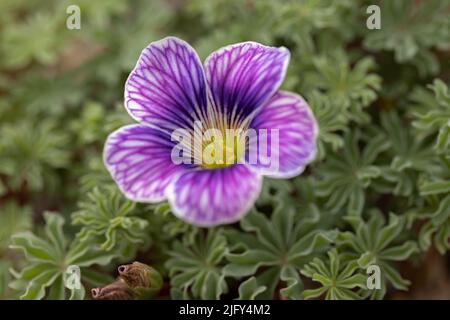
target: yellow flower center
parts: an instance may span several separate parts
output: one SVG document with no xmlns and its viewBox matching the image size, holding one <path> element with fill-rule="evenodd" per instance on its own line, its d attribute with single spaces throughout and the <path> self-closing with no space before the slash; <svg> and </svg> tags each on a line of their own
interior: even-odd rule
<svg viewBox="0 0 450 320">
<path fill-rule="evenodd" d="M 238 162 L 245 154 L 245 136 L 242 136 L 239 131 L 231 130 L 217 130 L 211 133 L 205 135 L 203 139 L 202 150 L 202 167 L 206 169 L 216 169 L 228 167 Z"/>
</svg>

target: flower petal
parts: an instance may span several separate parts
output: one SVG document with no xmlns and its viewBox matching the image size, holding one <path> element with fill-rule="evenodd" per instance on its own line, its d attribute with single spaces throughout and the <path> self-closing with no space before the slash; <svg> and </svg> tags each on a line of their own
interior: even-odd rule
<svg viewBox="0 0 450 320">
<path fill-rule="evenodd" d="M 165 193 L 167 185 L 171 182 L 174 176 L 189 169 L 187 166 L 182 164 L 178 165 L 174 164 L 171 159 L 171 151 L 174 145 L 170 140 L 167 134 L 155 129 L 142 125 L 135 124 L 123 127 L 116 131 L 110 134 L 106 142 L 104 152 L 104 163 L 121 190 L 129 199 L 142 202 L 157 202 L 165 200 Z"/>
<path fill-rule="evenodd" d="M 202 119 L 205 111 L 207 102 L 206 83 L 203 68 L 197 54 L 193 48 L 183 40 L 173 37 L 168 37 L 151 44 L 143 50 L 135 68 L 130 74 L 125 86 L 125 104 L 128 111 L 133 118 L 142 123 L 169 132 L 179 128 L 191 128 L 194 120 Z"/>
<path fill-rule="evenodd" d="M 289 51 L 283 47 L 278 48 L 265 46 L 254 42 L 244 42 L 225 47 L 214 52 L 205 60 L 205 72 L 207 81 L 210 88 L 213 102 L 219 114 L 224 115 L 228 118 L 228 124 L 238 124 L 249 116 L 268 99 L 273 95 L 283 80 L 289 60 Z"/>
<path fill-rule="evenodd" d="M 193 171 L 180 175 L 173 185 L 168 188 L 167 193 L 174 214 L 181 219 L 198 226 L 208 227 L 237 221 L 246 213 L 250 210 L 260 193 L 262 182 L 262 177 L 244 165 L 235 165 L 230 167 L 213 170 L 203 170 Z"/>
<path fill-rule="evenodd" d="M 276 178 L 288 178 L 293 177 L 299 174 L 303 171 L 305 166 L 315 158 L 316 150 L 316 140 L 318 133 L 318 128 L 314 117 L 308 105 L 302 97 L 296 94 L 283 91 L 279 91 L 266 103 L 253 120 L 250 127 L 257 131 L 260 142 L 267 142 L 267 148 L 268 152 L 262 150 L 258 144 L 258 163 L 254 165 L 261 173 Z M 271 134 L 271 129 L 278 129 L 278 144 L 275 139 Z M 261 137 L 259 129 L 267 129 L 267 140 Z"/>
</svg>

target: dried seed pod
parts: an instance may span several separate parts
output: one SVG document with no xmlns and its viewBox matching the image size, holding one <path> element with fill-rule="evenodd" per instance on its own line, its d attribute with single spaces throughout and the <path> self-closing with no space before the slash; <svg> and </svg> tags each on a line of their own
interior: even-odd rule
<svg viewBox="0 0 450 320">
<path fill-rule="evenodd" d="M 91 290 L 92 297 L 96 300 L 133 300 L 136 298 L 135 293 L 126 283 L 124 280 L 119 278 L 119 279 L 112 283 L 104 287 L 100 288 L 95 288 Z"/>
<path fill-rule="evenodd" d="M 163 280 L 160 274 L 156 270 L 149 266 L 145 264 L 138 262 L 134 262 L 131 264 L 125 265 L 121 265 L 118 269 L 119 275 L 124 281 L 136 294 L 137 298 L 144 299 L 152 297 L 156 295 L 160 290 L 163 284 Z"/>
<path fill-rule="evenodd" d="M 133 262 L 132 264 L 122 265 L 118 267 L 118 272 L 121 278 L 131 287 L 148 287 L 151 285 L 149 277 L 147 271 L 148 266 L 144 264 L 137 262 Z"/>
</svg>

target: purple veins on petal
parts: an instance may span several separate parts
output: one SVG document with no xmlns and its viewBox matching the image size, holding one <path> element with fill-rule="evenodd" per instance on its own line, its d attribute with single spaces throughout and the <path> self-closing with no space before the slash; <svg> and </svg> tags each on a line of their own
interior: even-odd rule
<svg viewBox="0 0 450 320">
<path fill-rule="evenodd" d="M 227 46 L 213 53 L 205 60 L 205 71 L 206 77 L 211 93 L 213 102 L 219 113 L 227 117 L 229 123 L 238 123 L 253 113 L 265 101 L 272 96 L 283 80 L 289 59 L 289 52 L 285 47 L 278 48 L 265 46 L 254 42 L 245 42 Z"/>
<path fill-rule="evenodd" d="M 316 152 L 316 142 L 318 131 L 316 121 L 308 105 L 302 97 L 291 92 L 279 91 L 268 101 L 265 104 L 257 114 L 249 126 L 256 130 L 267 129 L 267 144 L 268 152 L 259 152 L 258 163 L 253 165 L 262 173 L 271 177 L 278 178 L 289 178 L 300 174 L 304 169 L 304 167 L 314 159 Z M 278 145 L 271 146 L 271 129 L 278 130 Z M 279 161 L 277 168 L 270 168 L 264 164 L 270 163 L 276 156 Z"/>
<path fill-rule="evenodd" d="M 256 200 L 260 193 L 262 182 L 262 177 L 244 165 L 235 165 L 226 168 L 211 170 L 201 170 L 188 172 L 179 176 L 174 183 L 168 190 L 168 198 L 173 210 L 174 214 L 183 220 L 199 226 L 211 226 L 238 221 L 244 214 L 248 212 Z"/>
<path fill-rule="evenodd" d="M 149 202 L 158 202 L 166 199 L 165 192 L 168 185 L 173 179 L 174 176 L 189 169 L 187 165 L 175 165 L 171 159 L 171 151 L 174 145 L 166 133 L 151 128 L 146 126 L 136 124 L 123 127 L 109 135 L 105 145 L 104 154 L 104 163 L 121 190 L 128 198 L 136 201 Z"/>
<path fill-rule="evenodd" d="M 169 37 L 152 43 L 143 50 L 135 68 L 131 73 L 125 85 L 125 104 L 128 111 L 137 121 L 168 132 L 178 128 L 191 128 L 194 120 L 204 118 L 207 102 L 206 83 L 202 65 L 195 50 L 184 41 L 173 37 Z"/>
</svg>

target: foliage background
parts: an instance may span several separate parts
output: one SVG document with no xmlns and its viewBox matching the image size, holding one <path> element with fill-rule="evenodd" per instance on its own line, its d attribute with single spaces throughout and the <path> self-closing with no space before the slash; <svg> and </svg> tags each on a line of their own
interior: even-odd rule
<svg viewBox="0 0 450 320">
<path fill-rule="evenodd" d="M 164 284 L 157 298 L 246 299 L 262 298 L 277 299 L 389 299 L 450 299 L 450 89 L 450 2 L 439 0 L 354 1 L 312 0 L 220 0 L 122 1 L 4 0 L 0 2 L 0 299 L 90 299 L 89 289 L 112 282 L 118 265 L 137 260 L 151 265 L 164 276 Z M 108 132 L 133 121 L 123 109 L 123 84 L 145 45 L 168 35 L 176 35 L 193 44 L 203 60 L 210 52 L 228 44 L 249 40 L 291 49 L 291 61 L 283 88 L 304 95 L 320 124 L 319 155 L 302 176 L 287 181 L 265 180 L 263 192 L 254 209 L 239 223 L 207 230 L 192 227 L 172 217 L 168 204 L 153 206 L 130 203 L 118 191 L 102 164 L 101 152 Z M 83 290 L 69 290 L 64 287 L 64 270 L 70 263 L 81 266 Z M 376 262 L 382 269 L 382 290 L 366 290 L 366 267 Z M 66 29 L 66 7 L 72 3 L 81 7 L 81 30 Z M 378 4 L 381 8 L 381 30 L 366 29 L 367 5 Z"/>
</svg>

